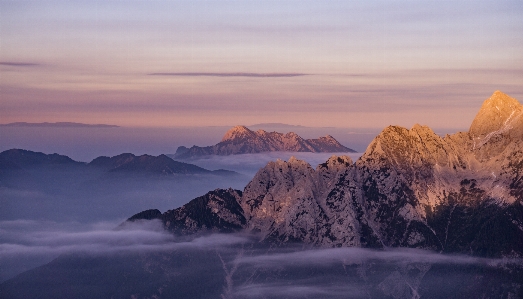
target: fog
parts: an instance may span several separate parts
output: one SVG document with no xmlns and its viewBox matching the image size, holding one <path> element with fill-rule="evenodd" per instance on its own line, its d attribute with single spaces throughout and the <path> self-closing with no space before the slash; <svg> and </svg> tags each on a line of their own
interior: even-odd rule
<svg viewBox="0 0 523 299">
<path fill-rule="evenodd" d="M 60 222 L 75 221 L 82 223 L 123 220 L 141 211 L 148 209 L 158 209 L 162 212 L 180 207 L 195 198 L 218 188 L 230 188 L 242 190 L 258 170 L 269 162 L 279 159 L 288 160 L 292 155 L 309 162 L 313 168 L 324 162 L 334 154 L 326 153 L 302 153 L 275 152 L 269 153 L 222 156 L 211 156 L 184 161 L 211 170 L 224 169 L 236 171 L 238 175 L 214 174 L 199 174 L 153 175 L 130 173 L 117 173 L 81 166 L 38 166 L 21 170 L 11 171 L 0 175 L 0 220 L 34 219 Z M 347 154 L 355 160 L 362 154 Z"/>
<path fill-rule="evenodd" d="M 83 223 L 106 221 L 123 220 L 143 210 L 154 208 L 164 211 L 177 208 L 197 197 L 217 188 L 229 188 L 242 189 L 251 178 L 241 175 L 217 175 L 213 174 L 175 175 L 154 175 L 123 173 L 114 173 L 83 167 L 67 166 L 65 167 L 38 167 L 10 173 L 0 177 L 0 219 L 5 220 L 30 219 L 47 220 L 60 222 L 69 221 L 77 221 Z"/>
<path fill-rule="evenodd" d="M 147 221 L 134 223 L 110 222 L 100 222 L 88 224 L 76 222 L 63 222 L 32 220 L 15 220 L 11 221 L 0 221 L 0 282 L 10 278 L 22 272 L 51 261 L 63 254 L 82 253 L 97 256 L 106 254 L 125 253 L 169 252 L 173 250 L 185 248 L 212 248 L 216 246 L 223 246 L 245 242 L 247 239 L 234 235 L 212 235 L 187 241 L 177 240 L 174 235 L 169 233 L 163 229 L 163 225 L 158 221 Z"/>
<path fill-rule="evenodd" d="M 290 245 L 282 247 L 272 247 L 259 243 L 255 236 L 244 233 L 234 234 L 216 234 L 196 236 L 190 239 L 178 237 L 164 231 L 160 223 L 156 221 L 143 221 L 124 225 L 114 229 L 117 223 L 97 223 L 89 225 L 43 221 L 1 221 L 0 237 L 4 240 L 0 246 L 0 267 L 2 271 L 2 281 L 17 273 L 12 266 L 20 263 L 26 270 L 31 268 L 27 261 L 52 262 L 42 268 L 37 268 L 14 280 L 10 280 L 1 286 L 7 293 L 26 279 L 38 285 L 47 285 L 37 291 L 44 298 L 56 296 L 57 281 L 49 284 L 49 278 L 41 277 L 42 272 L 55 274 L 54 281 L 73 276 L 72 287 L 77 286 L 77 290 L 68 292 L 79 298 L 93 296 L 109 297 L 109 293 L 123 298 L 139 293 L 143 298 L 155 296 L 173 298 L 188 296 L 195 298 L 323 298 L 417 298 L 421 297 L 438 298 L 465 286 L 469 288 L 485 282 L 494 284 L 507 279 L 503 271 L 508 269 L 513 280 L 521 278 L 522 259 L 488 259 L 457 255 L 445 255 L 429 251 L 409 249 L 396 249 L 376 250 L 357 248 L 316 248 L 304 245 Z M 127 271 L 132 271 L 131 289 L 127 289 L 118 282 Z M 90 279 L 101 274 L 109 283 Z M 83 267 L 92 272 L 88 275 L 78 273 L 78 269 Z M 82 293 L 80 286 L 93 288 L 87 293 Z M 20 294 L 31 294 L 29 290 Z M 434 293 L 440 287 L 440 294 Z M 479 294 L 475 291 L 466 294 Z"/>
<path fill-rule="evenodd" d="M 268 162 L 280 159 L 287 161 L 292 156 L 307 162 L 314 168 L 318 165 L 327 161 L 332 155 L 346 155 L 351 157 L 354 162 L 363 154 L 361 153 L 319 153 L 297 152 L 266 152 L 268 153 L 247 154 L 223 156 L 208 156 L 198 157 L 180 161 L 198 165 L 198 166 L 213 170 L 220 169 L 226 169 L 235 171 L 251 177 L 261 168 L 265 166 Z"/>
<path fill-rule="evenodd" d="M 95 252 L 104 248 L 99 240 L 111 239 L 119 241 L 112 229 L 133 215 L 147 209 L 158 209 L 162 212 L 180 207 L 195 198 L 217 188 L 232 188 L 242 190 L 258 170 L 269 162 L 279 158 L 286 159 L 294 156 L 307 161 L 314 167 L 318 164 L 325 162 L 332 154 L 274 152 L 270 153 L 229 156 L 214 156 L 186 161 L 211 170 L 224 169 L 238 171 L 238 175 L 199 174 L 191 175 L 154 175 L 126 173 L 114 173 L 81 165 L 66 165 L 38 166 L 0 173 L 0 218 L 1 224 L 0 246 L 3 254 L 11 257 L 1 260 L 0 279 L 5 280 L 24 271 L 44 264 L 61 254 L 69 250 Z M 143 245 L 139 247 L 144 250 L 148 248 L 158 249 L 153 244 Z M 349 154 L 354 160 L 361 154 Z M 19 242 L 11 243 L 15 235 Z M 150 236 L 165 237 L 163 233 Z M 46 240 L 55 246 L 47 246 Z M 136 231 L 132 236 L 138 236 Z"/>
</svg>

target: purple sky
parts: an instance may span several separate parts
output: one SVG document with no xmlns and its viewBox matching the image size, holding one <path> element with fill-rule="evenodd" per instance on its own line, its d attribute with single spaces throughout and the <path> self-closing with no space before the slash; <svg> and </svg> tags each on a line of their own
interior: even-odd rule
<svg viewBox="0 0 523 299">
<path fill-rule="evenodd" d="M 468 128 L 481 103 L 498 89 L 520 100 L 523 96 L 523 7 L 519 1 L 201 1 L 44 1 L 1 1 L 0 5 L 0 122 L 47 122 L 66 121 L 152 127 L 189 126 L 214 126 L 278 122 L 298 125 L 364 128 L 380 128 L 392 124 L 410 127 L 417 122 L 437 128 Z"/>
</svg>

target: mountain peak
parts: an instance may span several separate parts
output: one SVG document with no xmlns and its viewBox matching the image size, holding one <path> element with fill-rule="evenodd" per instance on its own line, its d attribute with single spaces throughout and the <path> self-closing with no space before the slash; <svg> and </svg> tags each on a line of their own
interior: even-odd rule
<svg viewBox="0 0 523 299">
<path fill-rule="evenodd" d="M 515 99 L 500 91 L 495 91 L 490 98 L 484 101 L 478 113 L 472 123 L 469 132 L 472 137 L 477 137 L 501 130 L 505 128 L 509 129 L 510 124 L 520 116 L 523 110 L 522 105 Z"/>
<path fill-rule="evenodd" d="M 243 138 L 255 135 L 255 133 L 246 127 L 242 125 L 237 125 L 227 131 L 221 140 L 222 142 L 235 139 L 238 138 Z"/>
<path fill-rule="evenodd" d="M 415 124 L 409 131 L 409 133 L 414 134 L 421 135 L 419 134 L 425 135 L 429 134 L 430 135 L 434 134 L 434 132 L 430 127 L 425 125 Z"/>
<path fill-rule="evenodd" d="M 261 129 L 253 131 L 244 126 L 238 125 L 228 130 L 225 134 L 220 142 L 212 146 L 202 147 L 194 146 L 189 149 L 185 147 L 180 147 L 176 153 L 176 158 L 181 159 L 195 156 L 214 155 L 227 155 L 255 153 L 279 151 L 300 152 L 355 152 L 355 151 L 342 145 L 333 137 L 329 135 L 315 139 L 305 139 L 293 132 L 286 133 L 270 132 Z"/>
</svg>

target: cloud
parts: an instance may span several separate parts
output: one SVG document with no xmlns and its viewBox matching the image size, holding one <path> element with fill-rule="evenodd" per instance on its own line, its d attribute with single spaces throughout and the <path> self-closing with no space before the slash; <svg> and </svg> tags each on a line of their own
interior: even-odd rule
<svg viewBox="0 0 523 299">
<path fill-rule="evenodd" d="M 112 128 L 119 127 L 115 125 L 101 124 L 88 124 L 73 122 L 41 122 L 37 123 L 21 122 L 12 122 L 14 123 L 0 124 L 0 126 L 11 127 L 40 127 L 63 128 Z"/>
<path fill-rule="evenodd" d="M 241 297 L 250 298 L 248 297 L 263 298 L 268 297 L 291 298 L 304 298 L 317 297 L 317 296 L 325 298 L 337 297 L 352 298 L 350 297 L 360 298 L 365 294 L 361 290 L 351 285 L 341 286 L 333 286 L 329 284 L 324 285 L 312 284 L 306 281 L 302 284 L 293 280 L 293 284 L 277 283 L 254 284 L 243 286 L 236 289 L 235 295 Z"/>
<path fill-rule="evenodd" d="M 32 67 L 39 66 L 41 65 L 36 63 L 18 62 L 0 61 L 0 65 L 6 66 L 23 67 Z"/>
<path fill-rule="evenodd" d="M 311 74 L 297 73 L 245 73 L 241 72 L 235 73 L 227 73 L 221 72 L 215 73 L 199 72 L 177 73 L 165 72 L 167 73 L 152 73 L 148 75 L 157 76 L 171 76 L 194 77 L 206 76 L 213 77 L 271 77 L 269 78 L 276 77 L 289 77 L 306 76 Z"/>
<path fill-rule="evenodd" d="M 200 250 L 220 248 L 225 249 L 230 246 L 247 242 L 248 238 L 238 235 L 214 235 L 204 236 L 188 240 L 179 238 L 164 230 L 162 224 L 158 221 L 145 221 L 126 224 L 118 229 L 114 229 L 118 223 L 104 222 L 88 225 L 74 222 L 64 223 L 49 221 L 21 220 L 0 221 L 0 282 L 10 278 L 22 272 L 47 263 L 63 254 L 80 254 L 99 255 L 141 253 L 167 253 L 178 250 Z"/>
<path fill-rule="evenodd" d="M 280 159 L 287 161 L 292 156 L 307 162 L 314 168 L 318 165 L 324 163 L 333 155 L 340 156 L 345 155 L 349 156 L 355 161 L 360 157 L 362 153 L 318 153 L 296 152 L 269 152 L 265 153 L 247 154 L 224 156 L 212 156 L 198 157 L 187 160 L 179 160 L 193 164 L 213 170 L 220 169 L 232 170 L 252 177 L 260 168 L 265 167 L 268 162 Z"/>
<path fill-rule="evenodd" d="M 378 287 L 385 295 L 396 294 L 395 298 L 403 298 L 419 292 L 421 284 L 425 287 L 431 286 L 433 277 L 441 278 L 434 284 L 448 286 L 455 285 L 459 286 L 471 276 L 478 274 L 473 269 L 521 267 L 523 259 L 490 259 L 459 255 L 448 255 L 424 250 L 400 248 L 377 250 L 358 248 L 310 248 L 304 250 L 302 245 L 291 248 L 270 249 L 264 252 L 260 250 L 254 254 L 241 254 L 230 263 L 239 265 L 243 277 L 250 275 L 255 278 L 237 282 L 231 297 L 252 298 L 359 298 L 368 297 L 369 290 Z M 428 281 L 422 281 L 427 277 Z"/>
<path fill-rule="evenodd" d="M 213 234 L 194 238 L 178 237 L 164 230 L 160 221 L 141 221 L 127 224 L 114 230 L 118 223 L 105 222 L 88 225 L 74 222 L 70 223 L 61 223 L 49 221 L 23 220 L 0 221 L 0 282 L 25 271 L 47 263 L 63 254 L 87 254 L 94 258 L 110 256 L 115 258 L 138 253 L 154 257 L 156 253 L 181 259 L 188 252 L 208 257 L 216 263 L 213 267 L 223 268 L 225 298 L 235 295 L 239 297 L 302 297 L 306 295 L 315 298 L 336 297 L 345 298 L 345 294 L 351 294 L 357 297 L 367 287 L 361 284 L 360 278 L 352 276 L 364 265 L 378 265 L 379 271 L 393 271 L 413 268 L 425 269 L 421 274 L 421 278 L 427 269 L 424 265 L 433 264 L 462 268 L 469 266 L 492 267 L 523 264 L 521 259 L 506 260 L 489 259 L 457 255 L 446 255 L 423 250 L 407 249 L 374 250 L 359 248 L 313 248 L 303 249 L 303 246 L 289 246 L 280 248 L 266 247 L 258 243 L 256 236 L 245 234 Z M 211 266 L 196 259 L 189 264 L 196 275 L 202 275 Z M 171 271 L 180 271 L 178 263 L 170 264 Z"/>
<path fill-rule="evenodd" d="M 306 265 L 323 266 L 327 267 L 336 264 L 342 263 L 345 265 L 359 264 L 364 262 L 377 261 L 399 263 L 429 263 L 452 264 L 487 264 L 494 263 L 495 260 L 468 256 L 456 255 L 445 255 L 424 250 L 403 248 L 397 249 L 391 249 L 379 251 L 368 249 L 352 247 L 346 247 L 344 248 L 314 249 L 262 255 L 243 257 L 239 262 L 268 268 L 288 266 L 301 266 Z"/>
<path fill-rule="evenodd" d="M 236 235 L 214 235 L 199 237 L 189 241 L 177 239 L 174 235 L 164 230 L 161 222 L 155 220 L 127 223 L 118 229 L 113 229 L 116 225 L 109 223 L 101 223 L 86 227 L 73 223 L 67 224 L 61 223 L 19 220 L 14 221 L 4 221 L 0 222 L 3 228 L 0 232 L 0 261 L 15 256 L 26 255 L 44 255 L 49 254 L 54 255 L 66 253 L 80 252 L 96 254 L 133 252 L 140 251 L 165 251 L 188 248 L 212 248 L 216 246 L 226 246 L 245 242 L 249 239 Z M 67 225 L 73 229 L 67 229 Z"/>
</svg>

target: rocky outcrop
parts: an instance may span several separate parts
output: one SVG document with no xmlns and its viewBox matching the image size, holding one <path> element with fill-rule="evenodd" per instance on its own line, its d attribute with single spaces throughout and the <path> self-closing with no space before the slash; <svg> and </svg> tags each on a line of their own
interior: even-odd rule
<svg viewBox="0 0 523 299">
<path fill-rule="evenodd" d="M 212 232 L 230 232 L 237 231 L 243 228 L 246 223 L 243 210 L 238 203 L 242 195 L 242 191 L 230 189 L 218 189 L 209 192 L 203 196 L 195 198 L 185 205 L 179 208 L 162 213 L 158 210 L 154 209 L 143 211 L 132 216 L 127 221 L 132 222 L 140 220 L 150 220 L 157 219 L 162 221 L 166 229 L 180 235 L 185 235 Z"/>
<path fill-rule="evenodd" d="M 330 135 L 316 139 L 304 139 L 295 133 L 291 132 L 286 134 L 275 132 L 267 132 L 263 130 L 253 131 L 244 126 L 235 126 L 227 132 L 219 143 L 213 146 L 202 147 L 194 146 L 190 148 L 182 146 L 178 148 L 175 157 L 182 159 L 196 156 L 211 155 L 227 155 L 255 153 L 279 151 L 296 152 L 355 152 L 355 151 L 342 145 Z"/>
<path fill-rule="evenodd" d="M 259 171 L 245 188 L 242 196 L 237 198 L 240 209 L 235 209 L 238 217 L 245 217 L 244 229 L 256 233 L 264 240 L 279 242 L 303 242 L 320 246 L 405 247 L 423 248 L 445 252 L 458 252 L 486 256 L 523 257 L 523 140 L 522 106 L 515 100 L 500 92 L 496 92 L 482 106 L 469 131 L 441 137 L 425 126 L 416 125 L 410 129 L 394 126 L 387 127 L 374 139 L 365 152 L 355 163 L 347 156 L 334 156 L 314 169 L 306 162 L 295 159 L 271 162 Z M 245 130 L 245 136 L 252 134 Z"/>
</svg>

